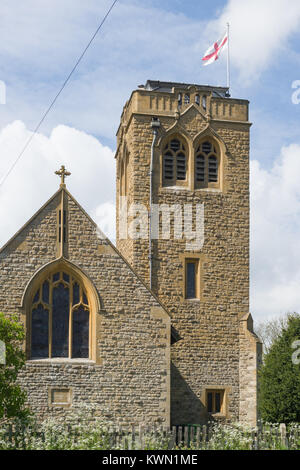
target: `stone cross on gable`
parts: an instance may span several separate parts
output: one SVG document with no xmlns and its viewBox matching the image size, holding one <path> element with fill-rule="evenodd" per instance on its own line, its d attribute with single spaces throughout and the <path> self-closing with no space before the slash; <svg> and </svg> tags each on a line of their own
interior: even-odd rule
<svg viewBox="0 0 300 470">
<path fill-rule="evenodd" d="M 61 182 L 60 187 L 65 187 L 65 177 L 69 176 L 72 174 L 66 170 L 64 165 L 62 165 L 60 170 L 56 171 L 55 174 L 61 177 Z"/>
</svg>

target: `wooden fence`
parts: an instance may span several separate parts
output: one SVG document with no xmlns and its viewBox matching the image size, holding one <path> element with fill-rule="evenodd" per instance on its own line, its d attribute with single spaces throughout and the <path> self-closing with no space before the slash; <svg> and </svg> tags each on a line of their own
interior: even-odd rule
<svg viewBox="0 0 300 470">
<path fill-rule="evenodd" d="M 207 425 L 194 425 L 166 427 L 143 426 L 127 428 L 119 426 L 111 429 L 106 434 L 108 437 L 108 448 L 116 449 L 117 448 L 126 450 L 147 448 L 154 439 L 164 443 L 169 450 L 181 448 L 190 448 L 202 450 L 211 449 L 210 444 L 214 426 L 209 424 Z M 268 427 L 260 427 L 255 430 L 242 432 L 250 441 L 250 448 L 254 450 L 258 450 L 266 447 L 266 442 L 270 442 L 270 447 L 276 443 L 278 447 L 289 449 L 291 437 L 285 423 L 280 425 Z M 2 433 L 2 441 L 6 442 L 10 447 L 18 449 L 25 449 L 30 448 L 31 441 L 38 438 L 44 443 L 46 438 L 44 432 L 21 425 L 17 426 L 6 422 L 0 422 L 0 429 L 5 430 Z M 81 435 L 69 426 L 67 430 L 68 437 L 76 443 Z M 293 439 L 297 438 L 299 443 L 300 435 L 293 435 Z"/>
</svg>

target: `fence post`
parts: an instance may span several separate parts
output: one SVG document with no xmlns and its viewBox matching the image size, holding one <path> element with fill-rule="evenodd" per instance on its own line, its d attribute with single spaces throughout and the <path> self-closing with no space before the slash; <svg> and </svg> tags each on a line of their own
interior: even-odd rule
<svg viewBox="0 0 300 470">
<path fill-rule="evenodd" d="M 171 434 L 168 447 L 169 450 L 173 450 L 176 446 L 176 426 L 173 426 L 171 432 Z"/>
<path fill-rule="evenodd" d="M 287 432 L 285 423 L 281 423 L 280 426 L 280 433 L 281 445 L 287 447 L 288 447 L 287 438 Z"/>
<path fill-rule="evenodd" d="M 191 426 L 190 430 L 189 443 L 189 444 L 190 449 L 193 445 L 194 447 L 194 442 L 195 430 L 194 426 Z"/>
<path fill-rule="evenodd" d="M 206 449 L 206 444 L 207 428 L 205 424 L 202 429 L 202 444 L 204 449 Z"/>
<path fill-rule="evenodd" d="M 143 426 L 141 423 L 139 426 L 139 438 L 140 450 L 143 450 L 144 445 L 143 434 Z"/>
<path fill-rule="evenodd" d="M 185 426 L 184 429 L 184 444 L 187 448 L 189 443 L 189 441 L 188 443 L 189 437 L 189 430 L 188 426 Z"/>
<path fill-rule="evenodd" d="M 182 445 L 183 433 L 182 426 L 179 426 L 178 429 L 178 446 L 181 446 Z"/>
<path fill-rule="evenodd" d="M 197 427 L 196 434 L 196 441 L 197 449 L 200 449 L 200 445 L 201 433 L 201 428 L 199 427 Z"/>
<path fill-rule="evenodd" d="M 135 442 L 136 438 L 135 431 L 135 425 L 132 425 L 131 434 L 131 450 L 134 450 L 135 448 Z"/>
</svg>

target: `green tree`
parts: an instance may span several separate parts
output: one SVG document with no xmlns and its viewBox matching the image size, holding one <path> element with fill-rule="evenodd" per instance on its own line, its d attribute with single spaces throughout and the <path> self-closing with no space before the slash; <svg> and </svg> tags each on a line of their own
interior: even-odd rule
<svg viewBox="0 0 300 470">
<path fill-rule="evenodd" d="M 300 339 L 300 314 L 289 314 L 286 323 L 279 334 L 274 340 L 264 358 L 264 363 L 259 372 L 260 377 L 259 406 L 261 418 L 265 421 L 272 422 L 281 422 L 285 423 L 300 422 L 300 363 L 299 365 L 300 351 L 299 341 Z"/>
<path fill-rule="evenodd" d="M 25 365 L 25 356 L 22 347 L 22 342 L 24 339 L 24 327 L 18 322 L 17 317 L 7 318 L 0 312 L 0 340 L 5 344 L 5 363 L 0 363 L 0 419 L 16 417 L 19 418 L 26 418 L 29 414 L 29 410 L 25 407 L 26 395 L 21 389 L 16 381 L 19 370 Z"/>
</svg>

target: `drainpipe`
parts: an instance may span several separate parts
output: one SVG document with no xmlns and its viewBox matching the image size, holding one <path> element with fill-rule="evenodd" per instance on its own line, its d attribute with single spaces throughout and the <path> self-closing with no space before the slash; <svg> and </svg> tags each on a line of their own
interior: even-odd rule
<svg viewBox="0 0 300 470">
<path fill-rule="evenodd" d="M 153 190 L 152 186 L 153 180 L 153 175 L 154 153 L 154 149 L 158 133 L 158 129 L 160 128 L 160 122 L 158 118 L 153 117 L 151 123 L 151 127 L 153 131 L 153 139 L 151 149 L 150 174 L 150 181 L 149 204 L 149 273 L 150 285 L 150 289 L 152 289 L 152 198 Z"/>
</svg>

